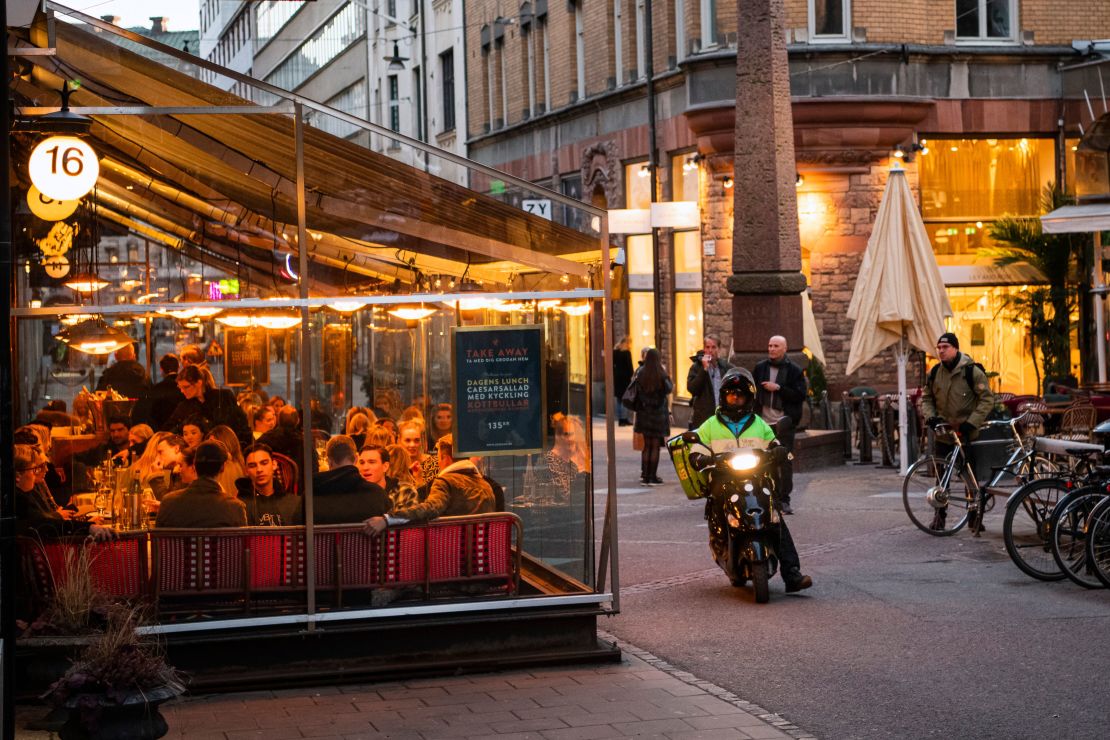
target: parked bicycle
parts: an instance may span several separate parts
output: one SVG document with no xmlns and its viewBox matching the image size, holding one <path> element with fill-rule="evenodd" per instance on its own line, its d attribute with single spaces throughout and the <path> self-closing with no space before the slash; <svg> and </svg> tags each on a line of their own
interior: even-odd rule
<svg viewBox="0 0 1110 740">
<path fill-rule="evenodd" d="M 1043 454 L 1070 461 L 1067 466 L 1061 466 L 1061 474 L 1054 477 L 1036 479 L 1018 488 L 1006 502 L 1003 524 L 1003 539 L 1008 554 L 1019 569 L 1035 579 L 1047 581 L 1064 580 L 1067 576 L 1053 555 L 1052 517 L 1057 506 L 1067 495 L 1105 475 L 1097 465 L 1103 454 L 1103 448 L 1098 445 L 1067 440 L 1037 437 L 1033 446 Z"/>
<path fill-rule="evenodd" d="M 939 424 L 936 429 L 938 434 L 946 434 L 952 442 L 952 449 L 945 457 L 926 455 L 910 466 L 903 483 L 903 501 L 905 509 L 911 520 L 922 531 L 935 536 L 951 536 L 972 520 L 971 532 L 977 536 L 982 530 L 982 515 L 993 508 L 995 494 L 1010 493 L 1011 487 L 1000 487 L 1003 482 L 1014 482 L 1018 487 L 1035 479 L 1054 475 L 1057 470 L 1050 458 L 1037 450 L 1032 440 L 1021 436 L 1020 428 L 1028 415 L 1023 415 L 1007 421 L 991 421 L 984 425 L 983 429 L 1009 426 L 1013 441 L 1010 456 L 1004 464 L 994 468 L 991 478 L 985 485 L 981 485 L 966 458 L 963 440 L 948 424 Z"/>
</svg>

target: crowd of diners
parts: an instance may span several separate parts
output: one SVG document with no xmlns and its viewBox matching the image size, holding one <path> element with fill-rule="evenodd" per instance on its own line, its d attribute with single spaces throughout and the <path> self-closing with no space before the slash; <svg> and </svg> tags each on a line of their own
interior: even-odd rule
<svg viewBox="0 0 1110 740">
<path fill-rule="evenodd" d="M 380 532 L 390 525 L 505 509 L 504 488 L 484 472 L 482 459 L 453 457 L 453 407 L 445 402 L 426 407 L 421 397 L 394 415 L 380 407 L 350 407 L 338 423 L 313 401 L 308 460 L 301 412 L 278 396 L 268 396 L 259 386 L 241 391 L 218 387 L 199 347 L 190 345 L 159 359 L 162 379 L 153 385 L 130 345 L 118 352 L 99 380 L 98 389 L 111 389 L 136 401 L 130 415 L 107 418 L 107 438 L 100 444 L 74 456 L 68 465 L 55 464 L 52 427 L 59 426 L 67 433 L 92 429 L 90 410 L 76 407 L 69 414 L 63 401 L 51 401 L 33 421 L 15 431 L 16 516 L 20 533 L 40 536 L 87 535 L 100 539 L 112 537 L 114 530 L 102 514 L 79 515 L 70 497 L 96 488 L 97 471 L 111 470 L 118 487 L 135 481 L 145 494 L 144 507 L 156 527 L 205 528 L 252 526 L 292 526 L 305 524 L 305 503 L 300 491 L 301 475 L 312 475 L 314 524 L 362 523 L 368 535 Z M 536 462 L 549 500 L 568 501 L 575 479 L 589 472 L 589 455 L 581 419 L 557 413 L 549 419 L 554 443 Z"/>
</svg>

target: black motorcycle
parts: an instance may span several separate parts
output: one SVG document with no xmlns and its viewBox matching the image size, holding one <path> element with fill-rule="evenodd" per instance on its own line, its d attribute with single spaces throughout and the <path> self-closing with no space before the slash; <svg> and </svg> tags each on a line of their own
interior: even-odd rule
<svg viewBox="0 0 1110 740">
<path fill-rule="evenodd" d="M 704 447 L 696 432 L 685 432 L 667 443 L 677 468 L 685 465 L 688 479 L 694 477 L 689 468 L 696 470 L 703 496 L 707 496 L 707 517 L 713 541 L 727 544 L 727 552 L 719 553 L 718 563 L 729 577 L 733 586 L 741 587 L 752 581 L 757 604 L 769 601 L 769 580 L 778 570 L 777 546 L 781 513 L 774 504 L 775 491 L 774 472 L 789 453 L 784 447 L 776 447 L 768 450 L 739 448 L 711 455 L 698 453 L 695 447 Z M 680 482 L 683 471 L 679 470 Z"/>
</svg>

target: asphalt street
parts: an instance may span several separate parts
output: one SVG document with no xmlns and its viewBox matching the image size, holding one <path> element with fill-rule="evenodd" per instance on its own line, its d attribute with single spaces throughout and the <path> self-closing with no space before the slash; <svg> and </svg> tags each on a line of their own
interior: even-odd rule
<svg viewBox="0 0 1110 740">
<path fill-rule="evenodd" d="M 647 488 L 639 484 L 639 453 L 631 451 L 631 430 L 617 432 L 621 614 L 600 624 L 604 629 L 696 676 L 709 680 L 823 738 L 1106 738 L 1110 709 L 1105 686 L 1110 650 L 1110 591 L 1087 591 L 1068 582 L 1044 583 L 1029 579 L 1010 562 L 1001 539 L 1001 504 L 986 516 L 987 531 L 977 540 L 965 531 L 942 539 L 917 531 L 902 509 L 899 478 L 893 470 L 849 465 L 796 476 L 795 515 L 788 520 L 806 572 L 816 585 L 802 594 L 785 595 L 780 578 L 773 579 L 771 604 L 755 605 L 750 589 L 734 589 L 709 558 L 703 503 L 686 500 L 666 459 L 660 467 L 665 486 Z"/>
</svg>

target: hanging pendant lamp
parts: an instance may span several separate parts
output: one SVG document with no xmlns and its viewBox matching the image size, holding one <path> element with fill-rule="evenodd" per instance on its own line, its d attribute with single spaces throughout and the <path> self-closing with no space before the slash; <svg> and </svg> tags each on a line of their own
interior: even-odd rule
<svg viewBox="0 0 1110 740">
<path fill-rule="evenodd" d="M 59 332 L 55 337 L 74 349 L 88 354 L 101 355 L 110 354 L 135 341 L 125 332 L 113 326 L 107 325 L 101 317 L 97 316 Z"/>
</svg>

